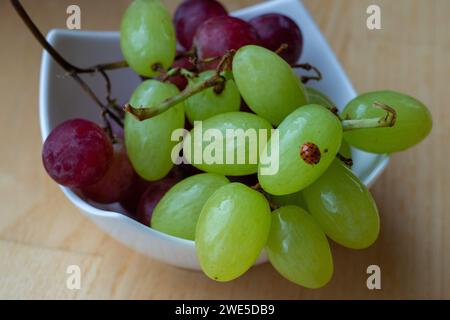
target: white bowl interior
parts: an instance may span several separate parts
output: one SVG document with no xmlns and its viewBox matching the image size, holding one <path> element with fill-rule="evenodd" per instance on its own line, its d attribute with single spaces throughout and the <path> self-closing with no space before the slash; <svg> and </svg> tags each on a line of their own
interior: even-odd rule
<svg viewBox="0 0 450 320">
<path fill-rule="evenodd" d="M 144 254 L 166 263 L 185 268 L 198 270 L 199 266 L 196 255 L 194 242 L 172 237 L 146 227 L 119 213 L 119 206 L 107 206 L 96 208 L 79 197 L 69 189 L 62 187 L 63 191 L 70 201 L 103 230 L 119 241 Z M 278 12 L 291 17 L 302 29 L 305 43 L 301 61 L 310 63 L 318 67 L 323 73 L 324 79 L 311 85 L 327 94 L 339 107 L 343 107 L 347 102 L 356 96 L 356 92 L 328 44 L 303 4 L 295 0 L 274 0 L 235 12 L 234 16 L 247 19 L 269 12 Z M 44 52 L 42 60 L 40 87 L 40 118 L 42 138 L 46 138 L 53 128 L 67 119 L 83 118 L 100 121 L 99 111 L 93 102 L 70 77 L 64 75 L 64 71 L 54 62 L 48 54 Z M 99 32 L 52 30 L 47 37 L 50 43 L 70 62 L 81 67 L 86 67 L 101 63 L 123 60 L 120 49 L 118 32 Z M 388 156 L 370 154 L 354 149 L 353 153 L 354 165 L 353 170 L 366 185 L 371 185 L 385 168 L 389 160 Z M 134 89 L 140 82 L 140 78 L 128 68 L 110 72 L 114 96 L 122 104 L 126 103 Z M 87 75 L 83 77 L 100 97 L 104 97 L 106 92 L 103 79 L 98 76 Z M 261 263 L 267 260 L 263 253 L 257 263 Z"/>
</svg>

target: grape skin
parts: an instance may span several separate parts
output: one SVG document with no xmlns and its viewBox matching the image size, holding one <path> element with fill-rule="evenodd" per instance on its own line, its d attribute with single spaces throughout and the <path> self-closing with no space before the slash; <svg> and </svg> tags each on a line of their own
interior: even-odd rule
<svg viewBox="0 0 450 320">
<path fill-rule="evenodd" d="M 325 95 L 325 94 L 314 88 L 310 87 L 305 87 L 307 94 L 309 104 L 318 104 L 330 109 L 335 107 L 335 105 L 331 100 L 330 98 Z"/>
<path fill-rule="evenodd" d="M 300 80 L 295 74 L 289 65 L 283 59 L 273 52 L 267 49 L 261 47 L 250 45 L 239 49 L 233 60 L 233 75 L 237 86 L 243 98 L 250 109 L 276 126 L 280 124 L 286 116 L 298 108 L 307 104 L 307 97 L 303 86 Z"/>
<path fill-rule="evenodd" d="M 410 148 L 425 139 L 431 131 L 432 127 L 432 116 L 424 104 L 416 99 L 403 94 L 391 91 L 377 91 L 363 94 L 348 103 L 343 112 L 343 118 L 356 119 L 364 119 L 382 117 L 386 115 L 386 111 L 372 107 L 375 102 L 381 102 L 395 109 L 397 113 L 397 120 L 394 126 L 390 128 L 381 128 L 361 129 L 345 132 L 345 139 L 353 146 L 368 152 L 381 154 L 398 152 Z"/>
<path fill-rule="evenodd" d="M 237 278 L 246 272 L 255 262 L 266 243 L 270 228 L 270 208 L 268 202 L 262 194 L 240 183 L 231 183 L 217 190 L 206 202 L 201 212 L 197 226 L 195 240 L 198 258 L 202 269 L 209 278 L 222 282 L 229 281 Z"/>
<path fill-rule="evenodd" d="M 326 173 L 310 186 L 303 191 L 304 198 L 307 203 L 309 211 L 315 218 L 327 235 L 336 242 L 346 247 L 354 249 L 363 249 L 372 245 L 378 237 L 380 226 L 379 216 L 375 201 L 367 189 L 352 172 L 337 160 L 335 160 Z"/>
<path fill-rule="evenodd" d="M 333 260 L 327 238 L 312 216 L 299 207 L 293 206 L 286 206 L 277 210 L 272 213 L 272 220 L 270 234 L 267 243 L 266 251 L 268 255 L 269 260 L 276 270 L 287 279 L 299 285 L 309 288 L 320 288 L 326 285 L 330 281 L 333 274 Z"/>
<path fill-rule="evenodd" d="M 127 9 L 122 19 L 120 30 L 120 41 L 122 52 L 126 60 L 132 69 L 142 76 L 151 77 L 155 77 L 161 73 L 153 67 L 159 65 L 166 70 L 172 65 L 174 61 L 176 50 L 176 41 L 175 30 L 169 13 L 162 3 L 158 0 L 134 0 Z"/>
<path fill-rule="evenodd" d="M 65 122 L 56 127 L 47 138 L 44 144 L 42 154 L 42 161 L 47 172 L 54 181 L 63 186 L 76 188 L 85 187 L 96 183 L 106 174 L 113 156 L 113 149 L 111 141 L 102 129 L 96 124 L 90 121 L 81 119 L 73 119 Z"/>
<path fill-rule="evenodd" d="M 179 42 L 184 48 L 188 50 L 192 48 L 193 39 L 198 28 L 202 23 L 215 16 L 227 15 L 228 13 L 226 9 L 218 1 L 212 0 L 184 0 L 177 8 L 174 17 L 174 23 L 176 30 L 177 38 Z"/>
<path fill-rule="evenodd" d="M 173 167 L 173 163 L 171 157 L 172 150 L 175 146 L 177 142 L 171 141 L 171 136 L 174 130 L 180 128 L 184 128 L 184 104 L 180 103 L 167 111 L 155 117 L 142 121 L 137 120 L 131 115 L 127 113 L 125 119 L 125 141 L 131 163 L 138 174 L 143 178 L 149 181 L 156 181 L 161 179 L 166 176 Z M 135 107 L 145 107 L 152 106 L 170 97 L 177 95 L 179 91 L 173 84 L 160 82 L 155 80 L 147 80 L 139 85 L 133 94 L 130 100 L 130 104 Z"/>
<path fill-rule="evenodd" d="M 324 107 L 317 105 L 308 105 L 299 108 L 287 117 L 278 128 L 279 130 L 279 168 L 278 173 L 271 175 L 261 175 L 261 164 L 259 169 L 258 176 L 262 188 L 267 192 L 273 195 L 282 195 L 291 194 L 300 191 L 310 185 L 323 174 L 334 159 L 340 147 L 342 139 L 342 126 L 337 117 Z M 315 165 L 310 164 L 306 162 L 301 158 L 300 153 L 301 147 L 307 143 L 313 143 L 319 147 L 322 155 L 319 163 Z M 264 156 L 266 152 L 263 152 L 261 162 L 267 162 Z M 272 142 L 269 142 L 266 147 L 270 146 Z"/>
<path fill-rule="evenodd" d="M 135 176 L 134 170 L 129 160 L 125 149 L 122 144 L 119 143 L 114 145 L 114 151 L 112 160 L 106 173 L 98 182 L 94 184 L 81 189 L 82 194 L 88 199 L 101 204 L 109 204 L 118 202 L 124 198 L 127 194 L 127 192 L 133 183 Z"/>
<path fill-rule="evenodd" d="M 222 57 L 228 50 L 237 50 L 242 47 L 248 45 L 253 44 L 257 45 L 260 44 L 260 40 L 256 30 L 249 24 L 247 22 L 237 18 L 229 16 L 219 16 L 210 19 L 203 23 L 197 30 L 194 40 L 194 44 L 197 50 L 198 59 L 203 60 L 209 58 Z M 204 70 L 212 69 L 216 67 L 218 63 L 217 61 L 213 63 L 207 63 L 202 66 Z"/>
<path fill-rule="evenodd" d="M 137 214 L 135 215 L 135 219 L 144 225 L 149 227 L 151 224 L 151 220 L 155 209 L 158 204 L 163 197 L 175 184 L 179 182 L 179 178 L 177 175 L 169 174 L 168 176 L 161 180 L 149 183 L 147 188 L 140 198 L 137 209 Z"/>
<path fill-rule="evenodd" d="M 186 115 L 190 123 L 194 125 L 194 121 L 202 121 L 222 113 L 237 111 L 240 109 L 241 98 L 237 88 L 233 80 L 228 80 L 225 85 L 225 89 L 219 94 L 215 93 L 214 88 L 210 88 L 191 97 L 185 101 L 185 109 Z M 202 73 L 197 77 L 189 80 L 189 87 L 192 87 L 212 76 L 215 71 L 206 71 Z"/>
<path fill-rule="evenodd" d="M 269 13 L 253 18 L 248 22 L 256 29 L 264 47 L 275 52 L 284 44 L 288 47 L 280 53 L 281 57 L 291 64 L 297 63 L 300 58 L 303 48 L 303 36 L 301 31 L 297 24 L 290 18 L 284 15 L 276 13 Z"/>
<path fill-rule="evenodd" d="M 339 151 L 339 154 L 345 158 L 348 159 L 352 159 L 353 156 L 350 144 L 344 138 L 342 141 L 341 147 Z"/>
<path fill-rule="evenodd" d="M 133 181 L 131 185 L 124 196 L 120 201 L 120 204 L 124 210 L 124 213 L 128 216 L 133 217 L 131 218 L 136 218 L 136 216 L 140 199 L 151 183 L 143 179 L 135 173 Z"/>
<path fill-rule="evenodd" d="M 168 191 L 157 205 L 153 213 L 151 224 L 152 228 L 161 232 L 177 237 L 189 240 L 194 240 L 197 221 L 204 204 L 215 191 L 229 183 L 228 179 L 221 175 L 204 173 L 190 177 L 177 184 Z"/>
<path fill-rule="evenodd" d="M 248 143 L 245 144 L 245 164 L 229 164 L 225 163 L 225 155 L 230 151 L 236 160 L 238 150 L 243 149 L 242 140 L 238 144 L 234 138 L 234 144 L 230 145 L 226 143 L 226 129 L 234 130 L 241 129 L 245 132 L 248 129 L 255 129 L 258 135 L 259 130 L 266 130 L 268 140 L 270 137 L 272 127 L 269 122 L 258 116 L 253 114 L 242 112 L 230 112 L 217 115 L 208 119 L 202 123 L 202 128 L 203 134 L 209 129 L 215 129 L 220 130 L 222 137 L 223 150 L 222 152 L 224 164 L 209 164 L 204 161 L 201 163 L 194 163 L 195 149 L 203 154 L 212 142 L 203 142 L 196 136 L 200 133 L 194 128 L 184 140 L 183 148 L 185 157 L 195 167 L 205 172 L 221 174 L 228 176 L 243 176 L 256 173 L 258 169 L 258 156 L 260 152 L 259 145 L 259 135 L 258 140 L 256 154 L 256 165 L 249 162 L 249 154 L 250 148 Z"/>
</svg>

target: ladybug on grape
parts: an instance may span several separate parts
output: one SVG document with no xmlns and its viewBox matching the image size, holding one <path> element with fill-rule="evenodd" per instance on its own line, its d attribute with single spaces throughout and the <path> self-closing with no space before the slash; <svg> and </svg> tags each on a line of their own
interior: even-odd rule
<svg viewBox="0 0 450 320">
<path fill-rule="evenodd" d="M 300 156 L 302 160 L 311 165 L 316 165 L 320 162 L 321 158 L 321 152 L 319 148 L 316 144 L 309 142 L 304 144 L 303 144 L 300 149 Z"/>
</svg>

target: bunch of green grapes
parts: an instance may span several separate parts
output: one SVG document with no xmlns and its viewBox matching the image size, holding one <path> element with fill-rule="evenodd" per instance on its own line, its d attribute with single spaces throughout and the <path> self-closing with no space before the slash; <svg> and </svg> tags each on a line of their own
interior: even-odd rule
<svg viewBox="0 0 450 320">
<path fill-rule="evenodd" d="M 196 66 L 188 70 L 169 67 L 174 63 L 176 36 L 169 14 L 158 0 L 135 0 L 125 13 L 121 29 L 121 43 L 124 56 L 131 67 L 141 75 L 153 78 L 142 83 L 129 99 L 134 112 L 125 114 L 125 142 L 131 163 L 141 178 L 152 183 L 151 188 L 174 172 L 173 151 L 178 142 L 171 137 L 175 129 L 186 129 L 177 157 L 186 161 L 178 180 L 160 199 L 147 191 L 141 200 L 143 215 L 149 217 L 149 227 L 172 236 L 195 241 L 199 262 L 206 276 L 218 281 L 230 281 L 242 275 L 253 265 L 264 249 L 275 269 L 290 281 L 309 288 L 319 288 L 329 282 L 333 273 L 333 261 L 328 239 L 348 248 L 359 249 L 367 248 L 376 241 L 380 228 L 380 220 L 375 202 L 367 188 L 350 169 L 353 148 L 380 154 L 402 151 L 419 143 L 430 133 L 432 122 L 429 111 L 420 101 L 400 93 L 388 91 L 366 93 L 350 101 L 340 114 L 332 101 L 318 90 L 304 86 L 289 64 L 277 53 L 261 46 L 251 44 L 240 47 L 228 57 L 230 61 L 206 72 Z M 225 163 L 195 160 L 196 154 L 233 155 L 242 150 L 243 163 Z M 226 139 L 228 130 L 239 130 L 245 134 L 252 130 L 268 132 L 264 139 L 258 136 L 253 146 L 245 139 Z M 171 75 L 185 77 L 187 86 L 182 92 L 169 81 Z M 277 158 L 277 170 L 271 174 L 264 174 L 265 164 Z M 201 139 L 202 131 L 214 130 L 209 139 Z M 209 150 L 212 140 L 220 144 L 220 148 Z M 239 112 L 243 100 L 250 112 Z M 185 128 L 186 118 L 190 124 Z"/>
</svg>

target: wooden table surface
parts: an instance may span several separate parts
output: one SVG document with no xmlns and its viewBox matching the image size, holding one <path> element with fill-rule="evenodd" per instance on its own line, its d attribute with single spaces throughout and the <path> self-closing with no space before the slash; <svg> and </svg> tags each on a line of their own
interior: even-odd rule
<svg viewBox="0 0 450 320">
<path fill-rule="evenodd" d="M 409 151 L 394 155 L 388 168 L 372 189 L 380 211 L 382 226 L 379 241 L 368 250 L 352 251 L 333 245 L 335 275 L 330 284 L 319 290 L 307 290 L 292 284 L 280 277 L 268 264 L 254 268 L 243 277 L 231 283 L 221 284 L 209 280 L 200 273 L 170 267 L 134 252 L 103 233 L 89 220 L 83 217 L 45 173 L 40 160 L 41 146 L 38 118 L 38 90 L 41 49 L 21 23 L 6 0 L 0 0 L 0 34 L 2 39 L 0 80 L 1 106 L 0 131 L 0 298 L 90 298 L 137 299 L 299 299 L 450 298 L 450 172 L 448 168 L 450 124 L 449 84 L 450 74 L 450 0 L 361 1 L 357 0 L 304 0 L 359 92 L 388 88 L 408 93 L 424 101 L 431 109 L 435 122 L 432 134 L 425 142 Z M 118 28 L 121 15 L 129 1 L 89 0 L 25 0 L 24 4 L 37 23 L 45 32 L 54 27 L 65 28 L 67 6 L 76 2 L 82 8 L 82 29 L 114 30 Z M 369 31 L 366 27 L 366 9 L 371 3 L 380 5 L 382 12 L 382 31 Z M 82 267 L 82 290 L 72 292 L 66 288 L 66 267 L 74 264 Z M 369 291 L 366 286 L 366 267 L 373 264 L 381 266 L 382 290 Z M 226 5 L 231 10 L 253 4 L 259 0 L 226 0 Z M 172 12 L 179 1 L 165 0 Z"/>
</svg>

